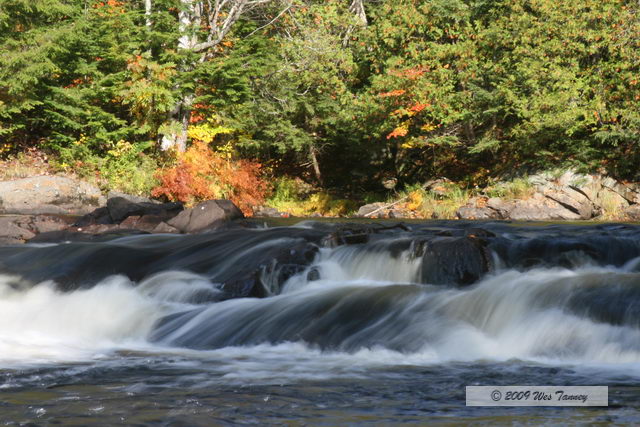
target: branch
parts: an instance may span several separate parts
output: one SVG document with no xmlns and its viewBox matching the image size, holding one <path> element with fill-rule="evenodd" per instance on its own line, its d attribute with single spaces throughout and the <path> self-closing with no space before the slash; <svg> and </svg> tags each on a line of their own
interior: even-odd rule
<svg viewBox="0 0 640 427">
<path fill-rule="evenodd" d="M 251 36 L 257 32 L 269 26 L 275 22 L 277 20 L 293 6 L 293 2 L 291 1 L 290 1 L 287 7 L 283 9 L 279 14 L 266 24 L 256 29 L 250 33 L 246 36 L 247 38 Z"/>
</svg>

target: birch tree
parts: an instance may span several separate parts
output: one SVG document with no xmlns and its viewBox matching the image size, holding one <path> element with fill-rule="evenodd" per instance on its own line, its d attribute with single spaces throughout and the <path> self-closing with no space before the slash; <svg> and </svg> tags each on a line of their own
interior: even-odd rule
<svg viewBox="0 0 640 427">
<path fill-rule="evenodd" d="M 274 3 L 279 0 L 180 0 L 181 6 L 178 17 L 180 37 L 178 43 L 178 49 L 187 59 L 182 65 L 182 72 L 190 71 L 215 55 L 215 48 L 226 38 L 233 27 L 243 16 L 270 3 Z M 163 151 L 173 147 L 183 152 L 186 148 L 187 132 L 193 102 L 195 95 L 192 91 L 185 90 L 183 95 L 173 110 L 170 115 L 170 124 L 163 135 L 161 145 Z M 284 8 L 291 7 L 288 3 Z"/>
</svg>

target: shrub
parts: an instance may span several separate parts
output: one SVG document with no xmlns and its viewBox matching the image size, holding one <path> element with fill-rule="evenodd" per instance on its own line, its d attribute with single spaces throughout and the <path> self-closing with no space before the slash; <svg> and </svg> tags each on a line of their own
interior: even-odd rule
<svg viewBox="0 0 640 427">
<path fill-rule="evenodd" d="M 155 177 L 155 171 L 158 167 L 156 161 L 151 157 L 145 154 L 144 150 L 148 148 L 148 144 L 134 144 L 124 140 L 108 144 L 103 155 L 99 154 L 99 148 L 92 145 L 88 138 L 83 137 L 67 147 L 58 148 L 58 154 L 52 162 L 55 170 L 78 176 L 90 182 L 97 184 L 104 190 L 116 190 L 131 194 L 142 195 L 147 195 L 159 183 Z"/>
<path fill-rule="evenodd" d="M 196 141 L 183 153 L 177 154 L 177 164 L 171 167 L 160 169 L 156 175 L 161 183 L 151 192 L 154 197 L 165 197 L 172 201 L 181 201 L 188 205 L 192 205 L 203 200 L 222 198 L 227 198 L 234 202 L 246 215 L 252 215 L 254 207 L 262 204 L 269 189 L 267 182 L 260 178 L 261 164 L 245 160 L 232 161 L 222 154 L 211 149 L 205 142 Z"/>
</svg>

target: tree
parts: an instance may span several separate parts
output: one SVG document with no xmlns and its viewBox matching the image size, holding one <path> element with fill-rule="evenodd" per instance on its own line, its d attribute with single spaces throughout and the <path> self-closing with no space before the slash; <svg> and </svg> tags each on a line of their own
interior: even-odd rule
<svg viewBox="0 0 640 427">
<path fill-rule="evenodd" d="M 220 45 L 236 23 L 244 16 L 276 0 L 213 0 L 215 1 L 180 0 L 181 7 L 178 16 L 180 37 L 178 43 L 178 48 L 182 55 L 182 61 L 180 65 L 180 72 L 188 75 L 196 69 L 199 65 L 212 58 L 216 52 L 216 47 Z M 180 151 L 184 151 L 186 147 L 188 125 L 195 96 L 194 84 L 182 82 L 178 89 L 183 94 L 171 113 L 173 124 L 167 127 L 167 131 L 162 138 L 162 149 L 175 147 Z M 286 5 L 284 11 L 290 6 Z"/>
</svg>

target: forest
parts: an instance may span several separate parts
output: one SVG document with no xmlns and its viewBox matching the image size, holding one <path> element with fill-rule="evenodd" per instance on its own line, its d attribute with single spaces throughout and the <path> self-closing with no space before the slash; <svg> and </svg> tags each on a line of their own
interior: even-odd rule
<svg viewBox="0 0 640 427">
<path fill-rule="evenodd" d="M 606 174 L 621 180 L 638 181 L 640 158 L 640 4 L 633 0 L 131 0 L 0 0 L 0 159 L 41 156 L 52 169 L 98 181 L 103 187 L 190 203 L 209 198 L 232 198 L 246 213 L 269 197 L 284 199 L 310 195 L 363 200 L 393 189 L 412 188 L 434 178 L 445 178 L 467 189 L 559 167 Z"/>
</svg>

